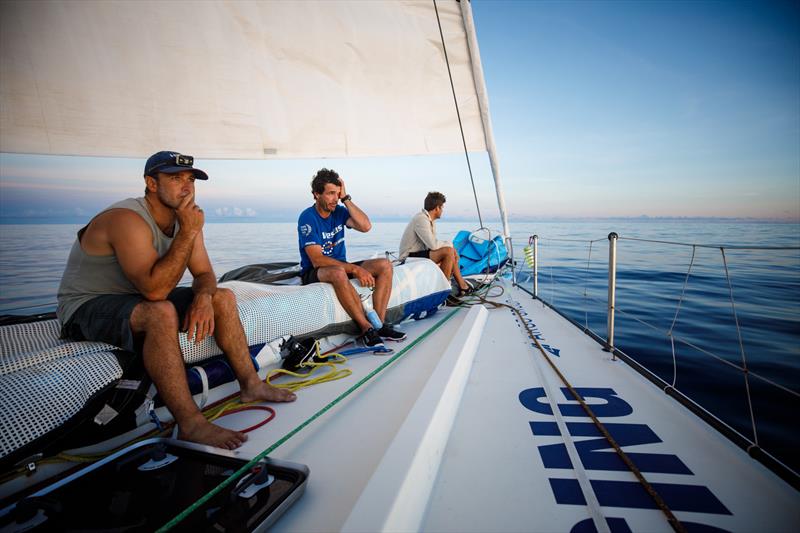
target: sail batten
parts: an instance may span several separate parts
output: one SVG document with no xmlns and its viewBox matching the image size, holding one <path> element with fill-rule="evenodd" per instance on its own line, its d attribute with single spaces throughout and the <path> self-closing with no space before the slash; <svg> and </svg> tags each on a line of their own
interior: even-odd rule
<svg viewBox="0 0 800 533">
<path fill-rule="evenodd" d="M 186 2 L 4 2 L 0 19 L 0 149 L 4 152 L 98 156 L 145 157 L 161 147 L 173 147 L 202 158 L 249 159 L 386 156 L 452 153 L 463 151 L 432 4 L 428 1 Z M 469 151 L 484 151 L 486 146 L 464 27 L 457 1 L 439 2 L 439 6 Z"/>
</svg>

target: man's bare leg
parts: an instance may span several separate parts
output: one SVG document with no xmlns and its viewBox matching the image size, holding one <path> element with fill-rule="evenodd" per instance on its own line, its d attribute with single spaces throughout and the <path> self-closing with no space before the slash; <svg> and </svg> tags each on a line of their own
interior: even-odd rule
<svg viewBox="0 0 800 533">
<path fill-rule="evenodd" d="M 463 290 L 468 290 L 469 286 L 462 276 L 460 271 L 459 262 L 460 258 L 455 248 L 448 248 L 452 250 L 453 258 L 453 275 L 459 287 Z"/>
<path fill-rule="evenodd" d="M 254 367 L 250 357 L 246 339 L 237 310 L 235 296 L 232 291 L 222 288 L 218 288 L 212 299 L 215 326 L 214 337 L 217 343 L 228 359 L 241 388 L 241 399 L 242 403 L 257 401 L 288 402 L 296 400 L 296 395 L 288 390 L 274 387 L 261 380 Z"/>
<path fill-rule="evenodd" d="M 446 247 L 430 251 L 430 259 L 436 263 L 443 272 L 448 281 L 452 275 L 453 265 L 453 256 L 450 251 L 452 248 Z"/>
<path fill-rule="evenodd" d="M 430 258 L 438 264 L 449 281 L 452 275 L 455 279 L 460 289 L 464 290 L 468 289 L 468 285 L 461 275 L 458 265 L 458 255 L 456 251 L 453 247 L 444 247 L 430 251 Z"/>
<path fill-rule="evenodd" d="M 391 262 L 386 259 L 371 259 L 363 262 L 361 266 L 372 274 L 375 279 L 375 285 L 372 297 L 374 308 L 380 319 L 384 321 L 389 299 L 391 294 L 393 274 L 393 268 Z"/>
<path fill-rule="evenodd" d="M 184 362 L 177 339 L 178 327 L 178 319 L 176 311 L 172 303 L 168 301 L 140 302 L 133 310 L 130 321 L 132 331 L 136 334 L 144 334 L 143 359 L 145 368 L 179 427 L 179 438 L 191 441 L 227 449 L 235 449 L 248 439 L 245 434 L 220 427 L 209 422 L 202 414 L 192 399 L 187 382 Z"/>
<path fill-rule="evenodd" d="M 342 267 L 335 266 L 333 267 L 320 267 L 317 271 L 317 276 L 320 281 L 328 283 L 332 285 L 340 303 L 347 313 L 356 323 L 363 333 L 372 327 L 365 316 L 360 297 L 358 293 L 350 282 L 346 273 Z"/>
</svg>

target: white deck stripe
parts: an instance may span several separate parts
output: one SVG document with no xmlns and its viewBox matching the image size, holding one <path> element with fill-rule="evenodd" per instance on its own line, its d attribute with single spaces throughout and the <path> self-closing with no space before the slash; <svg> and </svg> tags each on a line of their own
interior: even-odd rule
<svg viewBox="0 0 800 533">
<path fill-rule="evenodd" d="M 488 315 L 485 307 L 477 306 L 471 309 L 435 369 L 344 524 L 341 531 L 414 531 L 420 528 L 428 501 L 471 368 Z"/>
</svg>

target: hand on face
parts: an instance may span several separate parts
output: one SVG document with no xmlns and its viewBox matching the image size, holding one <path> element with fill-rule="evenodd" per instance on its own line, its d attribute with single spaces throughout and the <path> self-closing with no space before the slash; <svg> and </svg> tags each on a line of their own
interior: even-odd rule
<svg viewBox="0 0 800 533">
<path fill-rule="evenodd" d="M 190 193 L 182 199 L 175 211 L 182 231 L 189 232 L 195 234 L 201 230 L 204 224 L 204 214 L 202 209 L 194 203 L 194 193 Z"/>
<path fill-rule="evenodd" d="M 339 198 L 340 200 L 346 196 L 347 194 L 345 189 L 345 185 L 344 181 L 340 176 L 339 181 L 340 185 Z"/>
</svg>

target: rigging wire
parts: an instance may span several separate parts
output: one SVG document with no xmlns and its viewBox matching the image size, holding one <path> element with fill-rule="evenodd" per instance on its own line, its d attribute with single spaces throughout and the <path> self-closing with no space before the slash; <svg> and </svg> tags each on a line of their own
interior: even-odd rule
<svg viewBox="0 0 800 533">
<path fill-rule="evenodd" d="M 730 277 L 724 248 L 720 246 L 725 271 L 726 279 L 728 284 L 731 306 L 735 322 L 742 359 L 742 371 L 743 371 L 749 410 L 753 433 L 753 440 L 755 445 L 758 446 L 758 438 L 752 403 L 746 359 L 741 330 L 734 300 L 732 285 Z"/>
<path fill-rule="evenodd" d="M 592 250 L 593 241 L 589 241 L 589 246 L 588 255 L 585 278 L 585 283 L 583 296 L 584 298 L 585 327 L 588 331 L 589 328 L 588 317 L 588 309 L 587 305 L 588 301 L 588 290 L 590 269 Z"/>
<path fill-rule="evenodd" d="M 629 240 L 643 242 L 675 245 L 717 249 L 722 248 L 720 245 L 710 244 L 695 244 L 671 241 L 645 239 L 639 238 L 618 236 L 618 240 Z M 800 246 L 764 246 L 742 245 L 726 245 L 723 247 L 732 250 L 800 250 Z"/>
<path fill-rule="evenodd" d="M 666 335 L 670 338 L 673 361 L 673 374 L 672 387 L 675 388 L 677 376 L 677 368 L 675 347 L 673 333 L 685 294 L 688 282 L 696 254 L 696 246 L 692 246 L 692 254 L 689 266 L 687 271 L 679 300 L 676 307 L 676 311 L 671 325 Z"/>
<path fill-rule="evenodd" d="M 449 61 L 444 37 L 439 14 L 436 0 L 433 0 L 434 7 L 442 45 L 445 61 L 447 68 L 452 93 L 464 150 L 467 165 L 468 169 L 480 225 L 483 229 L 483 224 L 472 171 L 462 122 Z"/>
<path fill-rule="evenodd" d="M 754 371 L 745 365 L 735 363 L 699 346 L 687 339 L 675 335 L 674 328 L 684 299 L 688 281 L 695 262 L 697 249 L 704 248 L 722 250 L 724 264 L 728 281 L 729 297 L 735 314 L 735 306 L 730 278 L 727 272 L 727 264 L 724 250 L 779 250 L 783 251 L 800 249 L 796 246 L 726 246 L 645 239 L 619 236 L 618 240 L 625 240 L 692 247 L 692 257 L 684 279 L 684 283 L 671 326 L 667 332 L 662 329 L 628 312 L 618 304 L 614 308 L 616 312 L 634 321 L 651 330 L 669 338 L 673 356 L 673 389 L 676 382 L 676 366 L 674 341 L 679 342 L 725 365 L 783 391 L 795 397 L 800 397 L 800 392 L 792 389 Z M 554 278 L 551 265 L 550 280 L 551 296 L 549 302 L 551 306 L 556 307 L 555 296 L 555 286 L 557 282 Z M 539 241 L 586 242 L 585 240 L 549 238 L 539 237 Z M 736 319 L 737 333 L 740 337 L 740 351 L 744 350 L 741 330 L 738 323 L 738 317 Z M 606 304 L 602 301 L 583 295 L 588 299 L 599 304 Z M 607 240 L 607 238 L 590 240 L 591 243 Z M 600 338 L 602 335 L 586 327 Z"/>
</svg>

